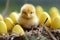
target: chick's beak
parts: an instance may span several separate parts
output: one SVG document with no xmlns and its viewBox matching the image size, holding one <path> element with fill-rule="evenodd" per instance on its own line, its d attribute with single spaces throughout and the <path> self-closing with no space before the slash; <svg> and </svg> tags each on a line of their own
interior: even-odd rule
<svg viewBox="0 0 60 40">
<path fill-rule="evenodd" d="M 30 13 L 29 15 L 28 13 L 27 18 L 31 18 Z"/>
</svg>

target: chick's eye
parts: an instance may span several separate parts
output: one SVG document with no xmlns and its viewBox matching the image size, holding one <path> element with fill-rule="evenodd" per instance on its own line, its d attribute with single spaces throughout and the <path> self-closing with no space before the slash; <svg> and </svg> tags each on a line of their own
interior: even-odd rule
<svg viewBox="0 0 60 40">
<path fill-rule="evenodd" d="M 32 14 L 34 12 L 29 12 Z"/>
<path fill-rule="evenodd" d="M 25 14 L 26 14 L 26 12 L 22 12 Z"/>
</svg>

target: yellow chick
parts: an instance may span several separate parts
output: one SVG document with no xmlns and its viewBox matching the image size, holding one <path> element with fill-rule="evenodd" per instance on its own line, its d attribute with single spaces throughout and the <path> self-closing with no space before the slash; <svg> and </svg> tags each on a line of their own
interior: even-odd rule
<svg viewBox="0 0 60 40">
<path fill-rule="evenodd" d="M 36 14 L 35 7 L 31 4 L 24 4 L 22 7 L 20 13 L 21 11 L 19 18 L 18 17 L 19 24 L 23 26 L 25 28 L 37 27 L 38 26 L 38 22 L 39 20 Z"/>
<path fill-rule="evenodd" d="M 6 22 L 7 30 L 11 30 L 11 28 L 12 28 L 14 24 L 11 18 L 8 17 L 4 19 L 5 24 Z"/>
<path fill-rule="evenodd" d="M 46 12 L 41 13 L 43 14 L 40 14 L 39 20 L 40 18 L 39 22 L 40 26 L 42 23 L 43 25 L 45 21 L 46 21 L 45 25 L 48 26 L 52 25 L 51 24 L 51 19 L 48 13 Z M 47 17 L 48 19 L 46 22 Z"/>
<path fill-rule="evenodd" d="M 56 16 L 58 17 L 53 18 L 51 25 L 51 28 L 54 29 L 60 29 L 60 16 Z"/>
<path fill-rule="evenodd" d="M 56 7 L 52 7 L 49 11 L 49 13 L 52 19 L 60 14 L 59 13 L 59 12 L 57 8 Z"/>
<path fill-rule="evenodd" d="M 9 16 L 15 24 L 16 23 L 19 22 L 17 21 L 18 17 L 18 13 L 16 12 L 12 12 Z"/>
<path fill-rule="evenodd" d="M 36 9 L 36 13 L 38 17 L 40 17 L 40 13 L 41 15 L 44 11 L 42 7 L 41 6 L 37 6 Z"/>
<path fill-rule="evenodd" d="M 3 17 L 0 13 L 0 21 L 3 21 Z"/>
<path fill-rule="evenodd" d="M 0 21 L 0 33 L 3 34 L 7 34 L 7 27 L 4 21 Z"/>
<path fill-rule="evenodd" d="M 20 25 L 15 25 L 12 30 L 12 34 L 16 34 L 15 33 L 19 35 L 20 36 L 25 35 L 25 33 L 23 29 Z"/>
</svg>

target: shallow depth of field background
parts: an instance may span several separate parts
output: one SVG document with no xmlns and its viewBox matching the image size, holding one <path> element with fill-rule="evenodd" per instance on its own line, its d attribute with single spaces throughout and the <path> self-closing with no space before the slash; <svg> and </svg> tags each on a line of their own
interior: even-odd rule
<svg viewBox="0 0 60 40">
<path fill-rule="evenodd" d="M 26 3 L 30 3 L 34 5 L 35 6 L 39 5 L 43 7 L 45 11 L 47 11 L 48 13 L 49 8 L 50 8 L 54 6 L 58 8 L 60 11 L 60 0 L 9 0 L 8 13 L 8 14 L 13 11 L 21 12 L 20 11 L 20 9 L 22 5 Z M 0 0 L 0 13 L 2 13 L 5 8 L 6 2 L 8 0 Z"/>
</svg>

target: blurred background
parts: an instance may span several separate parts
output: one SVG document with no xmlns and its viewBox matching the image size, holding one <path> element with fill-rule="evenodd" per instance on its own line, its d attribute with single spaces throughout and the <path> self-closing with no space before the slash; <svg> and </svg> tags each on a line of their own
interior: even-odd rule
<svg viewBox="0 0 60 40">
<path fill-rule="evenodd" d="M 60 11 L 60 0 L 0 0 L 0 13 L 3 13 L 1 14 L 6 13 L 5 15 L 8 15 L 10 12 L 15 11 L 20 12 L 20 9 L 22 5 L 26 3 L 30 3 L 34 5 L 35 6 L 39 5 L 43 7 L 45 11 L 49 12 L 48 11 L 49 9 L 50 8 L 54 6 L 58 8 Z M 7 10 L 7 11 L 6 12 L 6 10 Z"/>
</svg>

